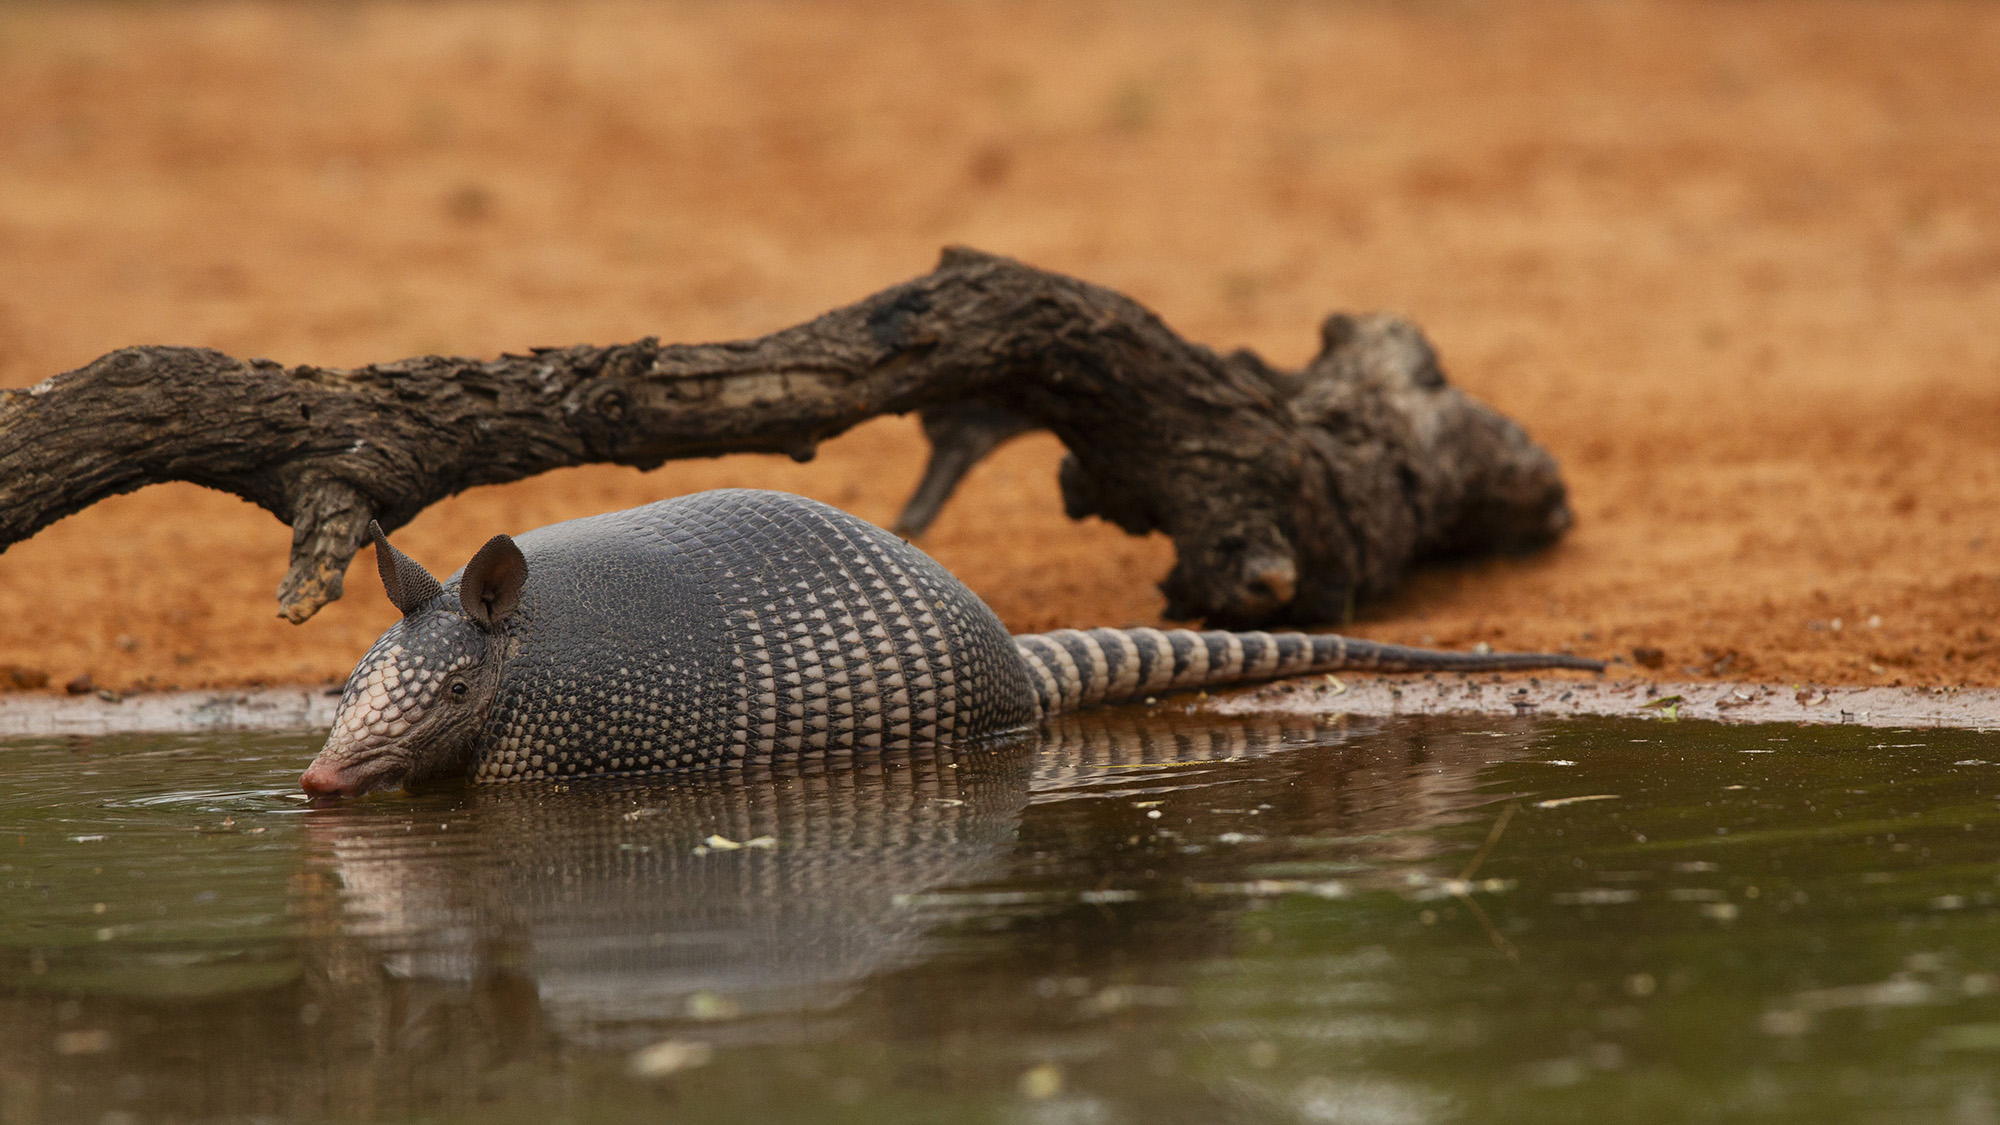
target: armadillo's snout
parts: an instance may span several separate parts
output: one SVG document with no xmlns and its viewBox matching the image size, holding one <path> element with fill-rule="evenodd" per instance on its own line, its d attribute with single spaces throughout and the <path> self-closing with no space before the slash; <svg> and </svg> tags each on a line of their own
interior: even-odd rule
<svg viewBox="0 0 2000 1125">
<path fill-rule="evenodd" d="M 322 753 L 300 777 L 301 788 L 312 797 L 351 797 L 396 786 L 403 780 L 403 773 L 393 761 L 374 760 L 357 763 L 339 762 Z"/>
<path fill-rule="evenodd" d="M 300 785 L 304 792 L 313 797 L 336 797 L 353 795 L 356 790 L 338 766 L 328 761 L 322 756 L 314 761 L 301 776 Z"/>
<path fill-rule="evenodd" d="M 407 768 L 402 758 L 390 748 L 370 747 L 357 748 L 343 743 L 336 737 L 317 756 L 300 778 L 301 789 L 313 797 L 351 797 L 400 785 L 407 777 Z"/>
</svg>

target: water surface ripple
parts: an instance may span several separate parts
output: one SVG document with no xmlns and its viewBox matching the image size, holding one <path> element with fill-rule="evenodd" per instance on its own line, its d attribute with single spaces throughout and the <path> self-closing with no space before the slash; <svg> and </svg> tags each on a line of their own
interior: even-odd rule
<svg viewBox="0 0 2000 1125">
<path fill-rule="evenodd" d="M 515 1120 L 1118 1122 L 2000 1121 L 2000 740 L 1989 734 L 1594 720 L 1204 718 L 1130 711 L 1066 718 L 1036 745 L 682 782 L 456 788 L 313 808 L 294 789 L 317 740 L 256 734 L 14 741 L 0 750 L 0 1121 Z"/>
</svg>

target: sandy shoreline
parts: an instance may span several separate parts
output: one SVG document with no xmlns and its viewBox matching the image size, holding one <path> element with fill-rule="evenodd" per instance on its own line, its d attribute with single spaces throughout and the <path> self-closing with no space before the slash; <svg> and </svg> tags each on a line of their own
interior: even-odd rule
<svg viewBox="0 0 2000 1125">
<path fill-rule="evenodd" d="M 1235 715 L 1273 713 L 1370 716 L 1471 715 L 1541 718 L 1612 716 L 1674 721 L 1911 727 L 2000 728 L 2000 689 L 1905 688 L 1556 678 L 1440 675 L 1434 678 L 1319 677 L 1280 682 L 1205 696 L 1163 696 L 1158 705 L 1195 714 Z M 339 696 L 323 688 L 293 688 L 64 696 L 29 692 L 0 697 L 0 739 L 124 734 L 323 730 L 330 725 Z"/>
<path fill-rule="evenodd" d="M 972 245 L 1124 290 L 1188 338 L 1295 366 L 1310 356 L 1327 311 L 1395 310 L 1423 326 L 1454 382 L 1516 419 L 1563 462 L 1578 522 L 1549 552 L 1431 568 L 1342 630 L 1384 642 L 1645 657 L 1619 674 L 1665 681 L 2000 687 L 2000 145 L 2000 6 L 1917 0 L 1684 2 L 1276 5 L 1228 0 L 1010 0 L 917 7 L 852 0 L 661 5 L 615 0 L 312 4 L 219 0 L 204 4 L 0 3 L 0 386 L 26 387 L 126 344 L 185 344 L 289 362 L 358 364 L 431 353 L 485 356 L 542 345 L 740 338 L 770 332 L 926 271 L 944 244 Z M 112 498 L 0 553 L 0 691 L 89 682 L 119 691 L 339 682 L 394 616 L 363 555 L 341 601 L 298 628 L 274 616 L 292 532 L 266 511 L 179 483 Z M 1055 439 L 1036 434 L 979 466 L 923 544 L 1017 630 L 1159 624 L 1171 544 L 1062 516 Z M 446 574 L 490 536 L 726 484 L 795 490 L 886 523 L 916 480 L 926 451 L 912 419 L 879 419 L 828 443 L 812 464 L 748 455 L 639 471 L 599 466 L 459 494 L 395 532 L 399 547 Z"/>
</svg>

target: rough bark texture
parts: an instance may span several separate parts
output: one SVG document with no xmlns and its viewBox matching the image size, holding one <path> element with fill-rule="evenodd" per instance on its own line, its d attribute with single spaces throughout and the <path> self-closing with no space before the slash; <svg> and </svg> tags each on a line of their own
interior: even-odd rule
<svg viewBox="0 0 2000 1125">
<path fill-rule="evenodd" d="M 1145 308 L 1113 291 L 978 252 L 948 249 L 934 272 L 762 339 L 715 344 L 576 346 L 484 361 L 430 356 L 348 370 L 238 360 L 208 349 L 127 347 L 30 389 L 0 393 L 0 548 L 101 499 L 154 483 L 181 479 L 240 495 L 294 527 L 291 567 L 278 589 L 282 614 L 298 623 L 334 598 L 372 517 L 393 530 L 430 504 L 464 489 L 596 461 L 652 468 L 670 459 L 762 450 L 809 460 L 819 442 L 877 414 L 921 411 L 936 452 L 901 526 L 925 527 L 967 469 L 1008 436 L 1047 427 L 1069 448 L 1060 479 L 1070 516 L 1099 515 L 1135 535 L 1161 530 L 1174 539 L 1179 559 L 1163 584 L 1170 616 L 1231 626 L 1338 621 L 1425 557 L 1542 545 L 1570 523 L 1558 466 L 1514 424 L 1448 385 L 1420 331 L 1396 317 L 1332 315 L 1322 326 L 1322 351 L 1299 372 L 1277 371 L 1246 350 L 1224 356 L 1181 339 Z"/>
</svg>

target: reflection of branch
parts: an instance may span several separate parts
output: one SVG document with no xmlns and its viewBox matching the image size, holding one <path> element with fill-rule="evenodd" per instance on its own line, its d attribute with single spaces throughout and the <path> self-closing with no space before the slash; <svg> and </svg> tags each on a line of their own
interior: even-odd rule
<svg viewBox="0 0 2000 1125">
<path fill-rule="evenodd" d="M 1497 928 L 1483 909 L 1465 890 L 1458 890 L 1453 893 L 1469 910 L 1477 920 L 1496 949 L 1511 961 L 1519 962 L 1521 958 L 1518 948 L 1499 932 Z"/>
<path fill-rule="evenodd" d="M 1495 821 L 1482 845 L 1472 858 L 1459 877 L 1459 881 L 1466 882 L 1470 880 L 1494 848 L 1518 808 L 1518 802 L 1510 802 Z"/>
<path fill-rule="evenodd" d="M 1321 353 L 1299 372 L 1277 371 L 1246 351 L 1222 356 L 1173 334 L 1154 314 L 1116 292 L 975 251 L 948 250 L 933 272 L 765 338 L 718 344 L 578 346 L 482 360 L 428 356 L 350 370 L 283 365 L 192 348 L 127 347 L 29 390 L 0 393 L 0 547 L 98 501 L 151 483 L 182 479 L 248 498 L 295 528 L 290 570 L 279 590 L 283 615 L 301 622 L 335 598 L 370 517 L 393 530 L 436 501 L 465 489 L 597 461 L 650 468 L 672 459 L 755 451 L 811 458 L 819 442 L 877 414 L 922 411 L 937 453 L 903 522 L 912 531 L 928 523 L 965 470 L 1013 433 L 1046 427 L 1069 447 L 1060 478 L 1069 515 L 1099 515 L 1135 535 L 1161 530 L 1174 540 L 1179 560 L 1164 584 L 1170 616 L 1234 624 L 1337 621 L 1356 598 L 1384 593 L 1421 558 L 1546 543 L 1569 524 L 1556 463 L 1509 421 L 1448 386 L 1430 347 L 1414 327 L 1396 318 L 1331 316 L 1322 328 Z"/>
<path fill-rule="evenodd" d="M 1520 951 L 1497 928 L 1483 909 L 1471 896 L 1470 880 L 1494 848 L 1518 808 L 1518 802 L 1510 802 L 1495 821 L 1484 842 L 1461 873 L 1452 893 L 1475 917 L 1496 949 L 1511 961 L 1520 962 Z"/>
</svg>

